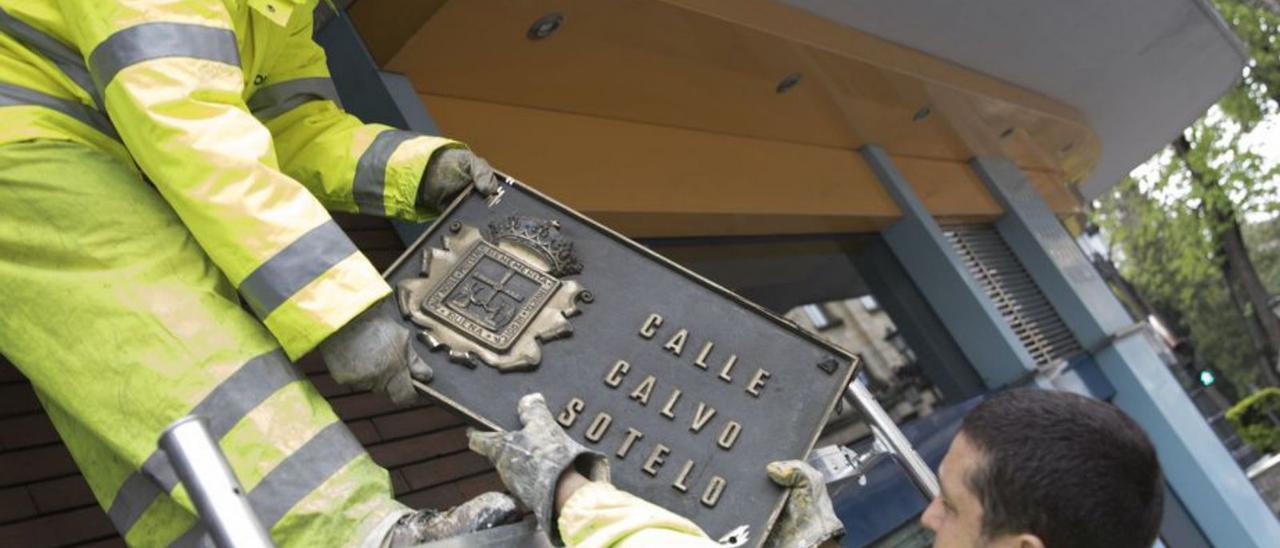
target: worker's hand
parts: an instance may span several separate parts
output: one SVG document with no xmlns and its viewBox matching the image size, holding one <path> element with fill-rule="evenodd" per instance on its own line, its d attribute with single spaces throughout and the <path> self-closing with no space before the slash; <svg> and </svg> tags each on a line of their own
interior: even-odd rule
<svg viewBox="0 0 1280 548">
<path fill-rule="evenodd" d="M 594 481 L 608 481 L 608 461 L 603 454 L 588 449 L 570 438 L 553 418 L 542 395 L 535 393 L 524 396 L 519 402 L 518 410 L 523 429 L 515 432 L 490 432 L 468 431 L 470 448 L 492 461 L 504 483 L 525 506 L 533 510 L 543 530 L 559 545 L 559 533 L 555 521 L 554 503 L 557 485 L 566 471 L 573 470 Z"/>
<path fill-rule="evenodd" d="M 486 161 L 465 148 L 449 148 L 436 153 L 428 164 L 419 188 L 418 202 L 435 212 L 440 212 L 456 197 L 469 186 L 474 186 L 475 190 L 483 195 L 490 196 L 498 190 L 498 181 L 493 170 Z"/>
<path fill-rule="evenodd" d="M 521 513 L 513 499 L 505 494 L 494 492 L 487 492 L 453 508 L 443 511 L 424 509 L 409 513 L 401 517 L 384 536 L 382 540 L 374 543 L 364 542 L 362 546 L 378 546 L 382 548 L 411 548 L 427 543 L 484 530 L 501 525 L 520 521 Z"/>
<path fill-rule="evenodd" d="M 387 395 L 397 405 L 413 404 L 420 398 L 411 381 L 429 382 L 433 371 L 415 352 L 410 343 L 410 331 L 393 320 L 394 304 L 385 299 L 358 316 L 319 345 L 319 351 L 335 381 L 361 389 L 371 389 L 375 392 Z"/>
<path fill-rule="evenodd" d="M 767 467 L 768 477 L 777 484 L 789 489 L 788 499 L 778 522 L 770 533 L 765 543 L 765 547 L 812 548 L 827 540 L 836 538 L 844 534 L 843 526 L 836 516 L 822 476 L 819 472 L 803 461 L 791 460 L 770 463 Z"/>
</svg>

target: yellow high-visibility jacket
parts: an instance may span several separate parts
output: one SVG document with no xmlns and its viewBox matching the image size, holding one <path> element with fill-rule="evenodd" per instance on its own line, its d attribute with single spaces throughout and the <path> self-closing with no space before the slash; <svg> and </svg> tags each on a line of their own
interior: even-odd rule
<svg viewBox="0 0 1280 548">
<path fill-rule="evenodd" d="M 618 548 L 659 546 L 670 548 L 707 548 L 719 546 L 691 521 L 619 489 L 606 482 L 590 482 L 577 490 L 566 500 L 556 522 L 565 545 L 574 548 Z"/>
<path fill-rule="evenodd" d="M 432 213 L 415 205 L 423 170 L 434 151 L 457 143 L 358 121 L 341 110 L 321 50 L 310 37 L 315 0 L 0 0 L 0 145 L 32 139 L 70 140 L 104 151 L 141 170 L 180 217 L 200 244 L 293 359 L 304 354 L 390 290 L 380 276 L 334 223 L 325 208 L 422 221 Z M 85 215 L 93 215 L 93 204 L 84 204 Z"/>
</svg>

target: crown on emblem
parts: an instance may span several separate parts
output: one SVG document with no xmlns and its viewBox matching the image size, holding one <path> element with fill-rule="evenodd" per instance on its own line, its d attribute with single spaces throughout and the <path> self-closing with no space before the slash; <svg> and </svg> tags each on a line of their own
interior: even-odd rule
<svg viewBox="0 0 1280 548">
<path fill-rule="evenodd" d="M 514 215 L 507 218 L 490 222 L 488 226 L 492 238 L 496 241 L 507 241 L 526 248 L 535 253 L 546 261 L 550 269 L 548 273 L 557 277 L 561 277 L 580 273 L 583 267 L 574 250 L 573 242 L 561 235 L 559 222 L 518 215 Z"/>
</svg>

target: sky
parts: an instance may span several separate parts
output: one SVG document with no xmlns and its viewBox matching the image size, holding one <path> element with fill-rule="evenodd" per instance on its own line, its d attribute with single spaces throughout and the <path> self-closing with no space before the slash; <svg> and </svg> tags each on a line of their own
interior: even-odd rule
<svg viewBox="0 0 1280 548">
<path fill-rule="evenodd" d="M 1242 139 L 1242 143 L 1246 148 L 1262 156 L 1270 166 L 1280 165 L 1280 114 L 1273 111 Z M 1171 157 L 1171 151 L 1167 148 L 1132 170 L 1130 175 L 1139 181 L 1158 178 L 1159 167 Z M 1181 200 L 1186 190 L 1174 187 L 1162 195 L 1162 199 L 1169 201 Z M 1246 216 L 1247 221 L 1252 222 L 1264 221 L 1276 215 L 1275 213 L 1261 213 L 1255 212 Z M 1214 106 L 1207 115 L 1211 119 L 1221 119 L 1224 115 Z M 1280 186 L 1280 180 L 1273 183 Z"/>
<path fill-rule="evenodd" d="M 1280 115 L 1273 114 L 1251 132 L 1247 139 L 1251 148 L 1271 160 L 1273 164 L 1280 164 Z"/>
</svg>

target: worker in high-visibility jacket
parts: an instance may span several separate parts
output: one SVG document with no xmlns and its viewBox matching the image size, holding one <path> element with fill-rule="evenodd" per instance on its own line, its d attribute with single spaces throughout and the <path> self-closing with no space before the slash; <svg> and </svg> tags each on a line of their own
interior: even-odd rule
<svg viewBox="0 0 1280 548">
<path fill-rule="evenodd" d="M 401 402 L 416 398 L 410 378 L 427 379 L 430 369 L 395 351 L 409 334 L 377 314 L 390 288 L 336 225 L 326 210 L 357 212 L 416 221 L 426 220 L 468 185 L 491 193 L 497 184 L 487 165 L 456 142 L 361 122 L 340 110 L 322 52 L 312 39 L 313 0 L 0 0 L 0 350 L 30 379 L 50 417 L 116 528 L 133 545 L 195 544 L 204 536 L 190 501 L 156 442 L 165 426 L 192 412 L 206 417 L 258 515 L 280 545 L 405 545 L 494 523 L 515 512 L 511 499 L 494 493 L 450 513 L 414 512 L 393 500 L 387 471 L 376 465 L 311 384 L 289 362 L 318 348 L 337 380 L 384 393 Z"/>
<path fill-rule="evenodd" d="M 709 548 L 717 546 L 759 545 L 761 533 L 739 528 L 715 542 L 691 521 L 610 485 L 608 457 L 572 440 L 553 417 L 540 393 L 522 396 L 516 408 L 523 428 L 517 431 L 482 432 L 468 431 L 470 449 L 488 457 L 511 492 L 531 509 L 554 544 L 578 548 L 638 548 L 654 546 L 669 548 Z M 771 462 L 762 473 L 787 491 L 787 501 L 775 525 L 764 539 L 765 548 L 812 548 L 834 544 L 845 531 L 836 515 L 821 474 L 804 461 Z"/>
</svg>

